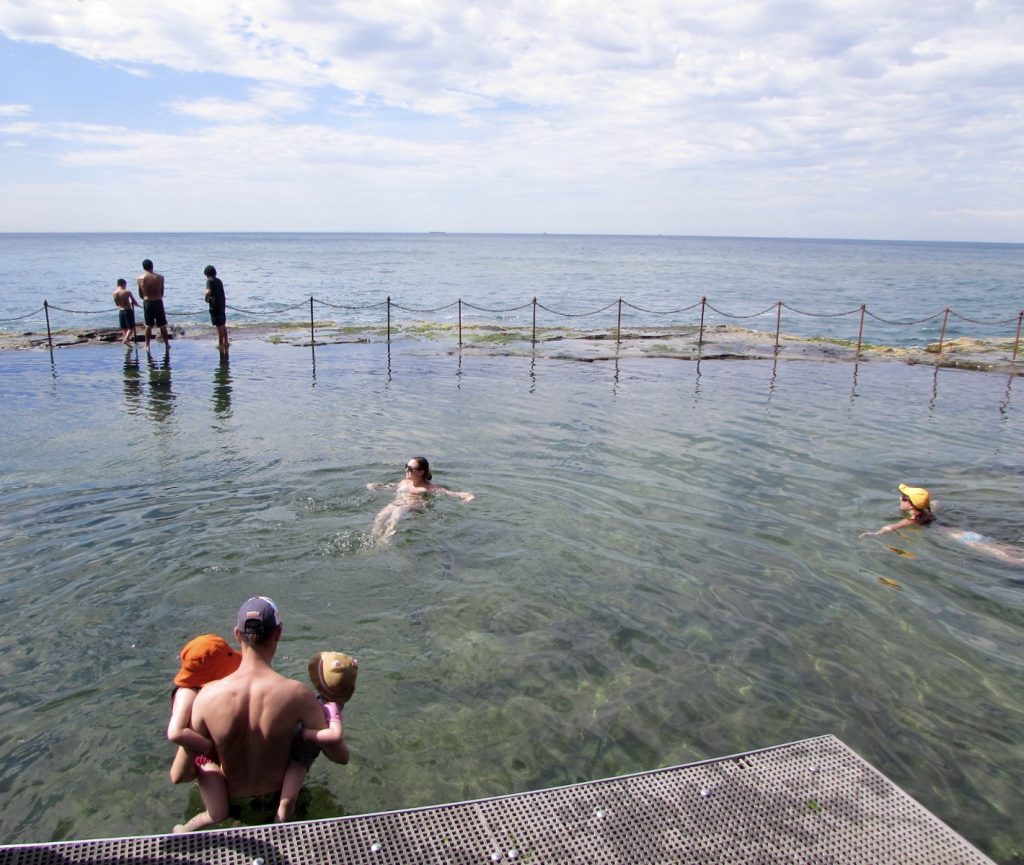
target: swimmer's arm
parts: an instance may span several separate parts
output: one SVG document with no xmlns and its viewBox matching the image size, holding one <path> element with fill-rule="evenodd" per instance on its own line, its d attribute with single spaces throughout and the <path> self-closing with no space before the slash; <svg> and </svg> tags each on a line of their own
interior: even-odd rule
<svg viewBox="0 0 1024 865">
<path fill-rule="evenodd" d="M 371 482 L 366 484 L 366 489 L 372 491 L 381 489 L 392 488 L 397 485 L 394 483 L 381 483 Z"/>
<path fill-rule="evenodd" d="M 895 523 L 881 527 L 879 530 L 862 533 L 860 536 L 862 538 L 870 536 L 875 536 L 899 530 L 899 529 L 915 525 L 914 521 L 909 519 L 905 519 Z"/>
<path fill-rule="evenodd" d="M 468 502 L 472 501 L 476 498 L 474 494 L 467 492 L 452 491 L 442 486 L 431 484 L 431 492 L 437 492 L 462 499 L 463 501 Z"/>
</svg>

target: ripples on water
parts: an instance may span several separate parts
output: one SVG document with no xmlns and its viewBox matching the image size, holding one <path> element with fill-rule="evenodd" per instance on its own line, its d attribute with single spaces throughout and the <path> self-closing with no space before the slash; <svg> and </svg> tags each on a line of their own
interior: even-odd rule
<svg viewBox="0 0 1024 865">
<path fill-rule="evenodd" d="M 421 343 L 398 346 L 330 346 L 318 352 L 240 341 L 225 366 L 206 343 L 184 343 L 150 364 L 111 346 L 57 351 L 8 353 L 0 357 L 0 393 L 5 415 L 0 531 L 0 597 L 10 614 L 0 621 L 0 787 L 6 792 L 0 835 L 7 842 L 162 832 L 184 817 L 189 794 L 165 783 L 171 750 L 163 738 L 177 649 L 197 632 L 228 633 L 237 604 L 252 593 L 268 593 L 282 605 L 286 630 L 276 666 L 297 678 L 316 649 L 342 649 L 361 658 L 360 685 L 346 717 L 354 758 L 348 768 L 318 761 L 311 774 L 316 816 L 361 813 L 527 790 L 718 756 L 831 731 L 973 841 L 1005 862 L 1024 841 L 1013 815 L 1022 813 L 1020 730 L 1024 572 L 980 557 L 928 530 L 858 541 L 857 534 L 897 518 L 897 481 L 930 485 L 947 521 L 1022 544 L 1020 395 L 1005 377 L 898 365 L 639 360 L 595 364 L 449 354 Z M 405 521 L 390 546 L 367 545 L 368 526 L 392 493 L 366 491 L 367 481 L 397 481 L 406 458 L 428 455 L 439 483 L 478 494 L 472 504 L 441 497 Z"/>
</svg>

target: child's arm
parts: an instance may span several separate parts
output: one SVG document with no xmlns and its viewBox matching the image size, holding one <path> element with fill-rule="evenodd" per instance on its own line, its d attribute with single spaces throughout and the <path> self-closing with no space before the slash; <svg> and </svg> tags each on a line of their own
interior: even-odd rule
<svg viewBox="0 0 1024 865">
<path fill-rule="evenodd" d="M 172 705 L 172 711 L 166 734 L 168 739 L 192 752 L 199 754 L 209 754 L 213 749 L 213 741 L 190 728 L 192 707 L 198 690 L 182 687 L 176 691 Z"/>
<path fill-rule="evenodd" d="M 884 526 L 876 531 L 863 532 L 860 536 L 861 538 L 869 536 L 874 536 L 895 531 L 907 527 L 917 524 L 912 519 L 905 519 L 896 523 Z"/>
<path fill-rule="evenodd" d="M 328 727 L 320 730 L 313 730 L 305 727 L 302 734 L 305 740 L 317 744 L 328 758 L 334 762 L 344 764 L 349 761 L 349 751 L 344 739 L 344 730 L 341 706 L 333 701 L 323 705 L 324 714 L 328 722 Z"/>
</svg>

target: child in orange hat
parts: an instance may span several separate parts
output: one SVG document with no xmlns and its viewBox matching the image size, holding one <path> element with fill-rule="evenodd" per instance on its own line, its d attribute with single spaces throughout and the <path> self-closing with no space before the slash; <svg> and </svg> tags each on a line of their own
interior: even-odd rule
<svg viewBox="0 0 1024 865">
<path fill-rule="evenodd" d="M 226 813 L 228 806 L 228 792 L 226 782 L 220 768 L 209 755 L 213 748 L 213 741 L 191 729 L 191 710 L 197 694 L 204 685 L 227 676 L 236 671 L 241 663 L 241 653 L 233 649 L 218 635 L 206 634 L 197 637 L 187 643 L 179 654 L 181 666 L 173 681 L 171 717 L 167 729 L 167 738 L 179 746 L 170 771 L 170 782 L 177 784 L 197 779 L 202 797 L 207 810 L 185 824 L 173 827 L 175 832 L 189 831 L 218 822 L 212 819 L 210 811 Z"/>
<path fill-rule="evenodd" d="M 289 764 L 284 777 L 275 822 L 283 822 L 292 819 L 298 796 L 310 767 L 321 749 L 332 762 L 347 764 L 349 760 L 349 751 L 344 739 L 342 708 L 353 696 L 358 670 L 358 661 L 345 653 L 324 651 L 314 655 L 307 664 L 311 682 L 319 694 L 328 728 L 318 730 L 303 729 L 296 735 Z"/>
</svg>

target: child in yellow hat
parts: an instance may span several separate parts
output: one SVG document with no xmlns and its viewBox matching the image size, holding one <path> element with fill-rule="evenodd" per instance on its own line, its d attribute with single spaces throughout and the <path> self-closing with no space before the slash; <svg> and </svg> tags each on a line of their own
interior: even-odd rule
<svg viewBox="0 0 1024 865">
<path fill-rule="evenodd" d="M 894 531 L 914 525 L 929 525 L 935 518 L 931 510 L 930 494 L 925 488 L 913 487 L 900 483 L 898 488 L 901 495 L 899 507 L 908 515 L 898 522 L 881 527 L 879 530 L 862 533 L 860 537 L 874 536 Z"/>
<path fill-rule="evenodd" d="M 358 661 L 345 653 L 325 651 L 313 655 L 308 664 L 308 671 L 312 684 L 319 694 L 328 728 L 318 730 L 303 729 L 296 734 L 291 757 L 282 785 L 276 822 L 286 822 L 294 813 L 298 796 L 310 767 L 321 750 L 334 762 L 345 764 L 349 762 L 349 751 L 344 739 L 342 708 L 353 696 L 358 670 Z"/>
<path fill-rule="evenodd" d="M 908 515 L 898 522 L 882 527 L 878 530 L 861 533 L 860 538 L 883 534 L 916 525 L 928 525 L 936 520 L 932 512 L 930 495 L 927 489 L 900 484 L 898 488 L 901 494 L 900 509 Z M 1024 566 L 1024 549 L 998 541 L 975 532 L 947 526 L 942 526 L 938 529 L 946 536 L 957 542 L 968 546 L 973 550 L 1011 564 Z"/>
<path fill-rule="evenodd" d="M 228 791 L 224 776 L 209 755 L 213 748 L 212 741 L 191 728 L 191 710 L 197 694 L 203 686 L 237 671 L 241 661 L 241 652 L 232 649 L 220 636 L 206 633 L 186 643 L 179 655 L 181 666 L 173 681 L 171 717 L 167 729 L 167 738 L 179 746 L 170 771 L 170 780 L 175 784 L 197 779 L 206 810 L 185 824 L 173 827 L 175 832 L 195 830 L 217 822 L 210 815 L 211 809 L 216 812 L 226 811 L 228 806 Z"/>
</svg>

